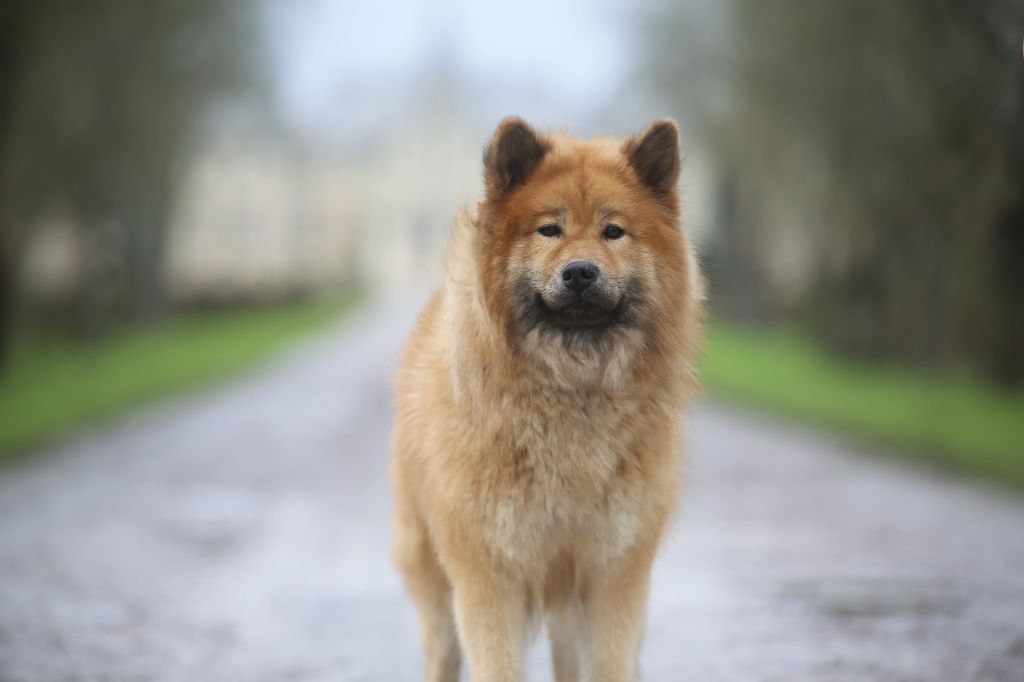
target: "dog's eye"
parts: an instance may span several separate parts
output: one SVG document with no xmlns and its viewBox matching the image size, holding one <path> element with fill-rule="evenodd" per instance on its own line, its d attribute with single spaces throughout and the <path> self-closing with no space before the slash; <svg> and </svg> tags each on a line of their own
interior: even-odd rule
<svg viewBox="0 0 1024 682">
<path fill-rule="evenodd" d="M 557 237 L 562 234 L 562 230 L 560 226 L 556 224 L 547 224 L 542 226 L 538 230 L 539 234 L 546 237 Z"/>
<path fill-rule="evenodd" d="M 617 225 L 613 224 L 610 224 L 605 226 L 603 233 L 604 239 L 613 240 L 620 239 L 625 233 L 624 229 Z"/>
</svg>

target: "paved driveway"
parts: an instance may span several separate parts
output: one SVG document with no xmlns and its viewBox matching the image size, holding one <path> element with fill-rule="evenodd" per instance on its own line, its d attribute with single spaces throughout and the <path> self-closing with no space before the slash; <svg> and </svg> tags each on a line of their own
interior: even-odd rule
<svg viewBox="0 0 1024 682">
<path fill-rule="evenodd" d="M 316 680 L 405 682 L 420 679 L 414 615 L 388 559 L 389 494 L 386 482 L 387 442 L 391 419 L 389 380 L 401 338 L 412 322 L 410 307 L 381 306 L 296 349 L 263 370 L 215 389 L 143 410 L 120 422 L 88 431 L 0 474 L 0 680 Z M 724 407 L 705 405 L 691 417 L 687 496 L 656 569 L 644 663 L 646 680 L 717 682 L 1024 680 L 1024 503 L 981 486 L 907 468 L 826 436 Z M 549 680 L 543 645 L 531 652 L 532 680 Z"/>
</svg>

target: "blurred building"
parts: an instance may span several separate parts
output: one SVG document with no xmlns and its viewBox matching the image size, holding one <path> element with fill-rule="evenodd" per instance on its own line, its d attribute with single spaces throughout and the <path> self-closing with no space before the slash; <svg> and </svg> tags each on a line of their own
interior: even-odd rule
<svg viewBox="0 0 1024 682">
<path fill-rule="evenodd" d="M 316 148 L 270 136 L 227 135 L 209 145 L 195 160 L 185 182 L 169 238 L 166 278 L 173 299 L 187 301 L 219 296 L 227 298 L 276 297 L 294 292 L 327 289 L 353 283 L 384 291 L 405 291 L 438 280 L 447 233 L 458 207 L 475 199 L 478 193 L 481 139 L 452 112 L 451 99 L 443 88 L 428 87 L 410 101 L 407 116 L 394 122 L 386 131 L 360 139 L 319 140 Z"/>
<path fill-rule="evenodd" d="M 368 282 L 385 291 L 399 291 L 439 282 L 445 247 L 452 223 L 459 209 L 476 201 L 481 190 L 481 151 L 484 142 L 468 126 L 460 125 L 455 119 L 440 115 L 413 118 L 387 138 L 386 142 L 368 155 L 361 167 L 350 179 L 359 196 L 353 226 L 359 274 Z"/>
<path fill-rule="evenodd" d="M 338 114 L 339 135 L 332 139 L 319 135 L 307 140 L 269 125 L 236 120 L 212 129 L 185 168 L 167 232 L 163 258 L 164 289 L 171 303 L 182 305 L 277 299 L 297 294 L 330 290 L 353 284 L 381 292 L 401 293 L 429 288 L 439 283 L 448 235 L 457 211 L 479 199 L 481 191 L 481 152 L 496 121 L 483 121 L 443 73 L 425 80 L 404 101 L 404 113 L 368 131 L 346 129 L 343 111 Z M 45 299 L 75 287 L 81 269 L 80 238 L 73 220 L 54 218 L 37 230 L 25 265 L 27 288 Z M 715 207 L 716 179 L 701 149 L 688 146 L 682 188 L 689 232 L 702 242 L 718 219 Z M 647 120 L 629 124 L 639 130 Z"/>
<path fill-rule="evenodd" d="M 168 237 L 165 265 L 166 289 L 170 298 L 181 303 L 212 299 L 272 299 L 293 293 L 339 286 L 354 278 L 352 235 L 349 228 L 354 207 L 354 193 L 348 178 L 350 171 L 338 158 L 314 155 L 276 136 L 226 136 L 213 140 L 195 158 L 184 179 Z"/>
</svg>

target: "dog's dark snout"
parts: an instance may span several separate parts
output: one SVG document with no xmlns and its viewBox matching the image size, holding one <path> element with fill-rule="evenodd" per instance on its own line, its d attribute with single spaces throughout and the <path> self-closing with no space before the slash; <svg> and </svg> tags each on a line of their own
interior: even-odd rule
<svg viewBox="0 0 1024 682">
<path fill-rule="evenodd" d="M 564 285 L 569 289 L 577 293 L 581 293 L 595 281 L 599 273 L 598 268 L 594 264 L 587 261 L 573 261 L 564 267 L 562 271 L 562 277 Z"/>
</svg>

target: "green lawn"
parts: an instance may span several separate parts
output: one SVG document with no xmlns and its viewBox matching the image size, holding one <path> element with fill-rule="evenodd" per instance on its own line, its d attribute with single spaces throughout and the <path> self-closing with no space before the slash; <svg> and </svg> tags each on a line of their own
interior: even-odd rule
<svg viewBox="0 0 1024 682">
<path fill-rule="evenodd" d="M 702 368 L 704 381 L 710 394 L 765 407 L 830 427 L 948 466 L 1001 481 L 1024 490 L 1024 393 L 1007 393 L 965 376 L 937 377 L 894 368 L 858 364 L 832 357 L 794 330 L 756 330 L 716 323 L 710 326 Z"/>
<path fill-rule="evenodd" d="M 194 314 L 160 326 L 119 331 L 101 344 L 87 345 L 22 338 L 15 343 L 9 371 L 0 377 L 0 458 L 8 457 L 63 434 L 73 427 L 120 412 L 146 400 L 229 376 L 257 364 L 290 341 L 335 319 L 355 305 L 354 295 L 344 299 L 298 303 L 225 312 Z"/>
</svg>

